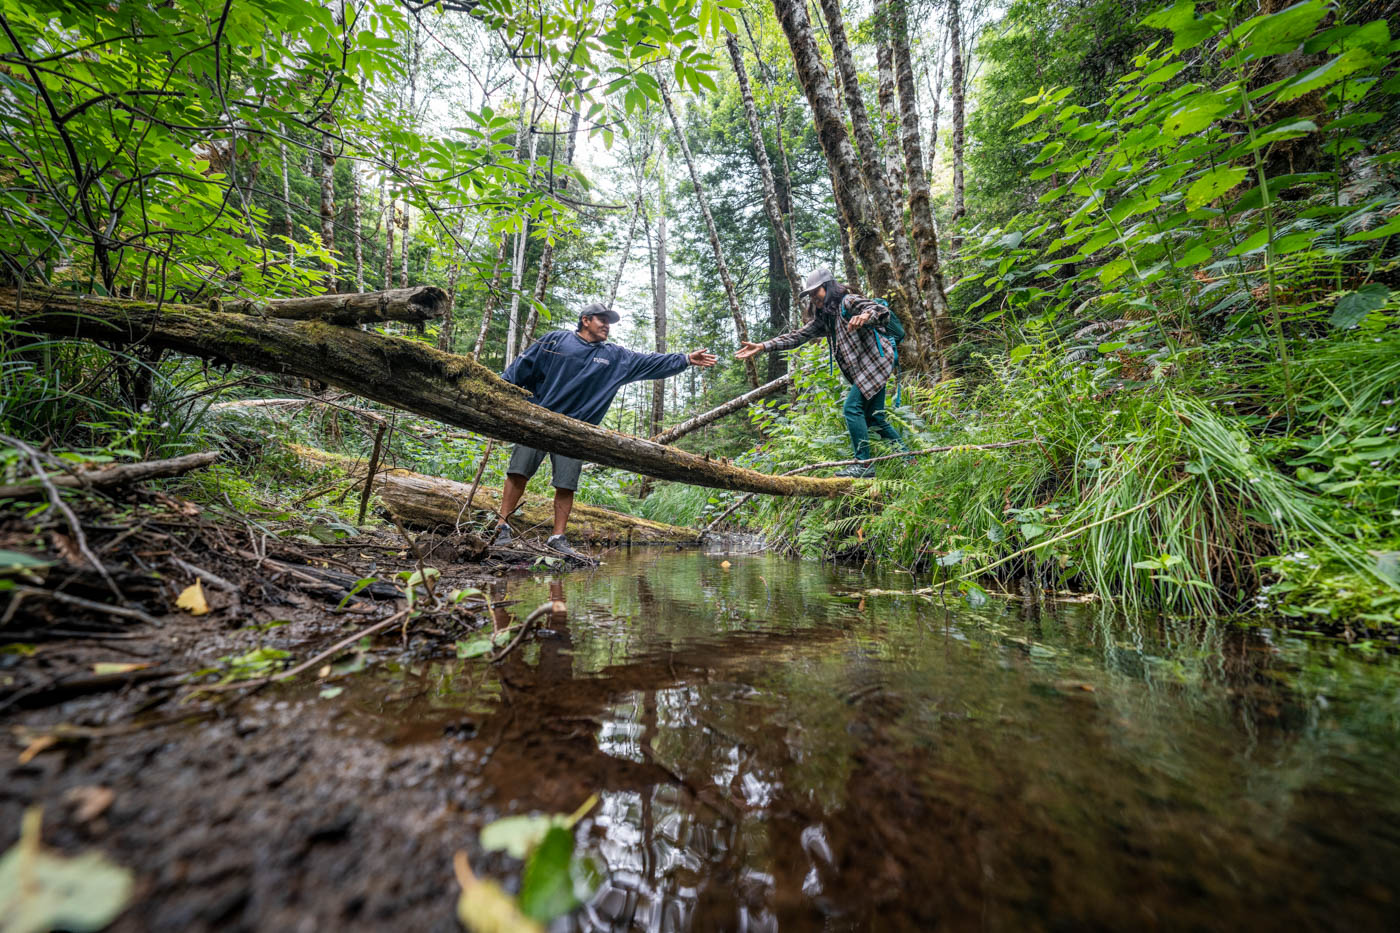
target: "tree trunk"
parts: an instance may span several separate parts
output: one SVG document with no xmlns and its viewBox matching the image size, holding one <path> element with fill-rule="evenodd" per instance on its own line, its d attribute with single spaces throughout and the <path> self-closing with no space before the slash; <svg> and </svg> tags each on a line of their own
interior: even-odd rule
<svg viewBox="0 0 1400 933">
<path fill-rule="evenodd" d="M 483 304 L 482 316 L 477 337 L 473 349 L 473 357 L 479 360 L 483 350 L 500 287 L 505 256 L 510 237 L 502 235 L 492 269 L 492 277 Z"/>
<path fill-rule="evenodd" d="M 775 477 L 614 432 L 546 410 L 471 358 L 446 354 L 421 342 L 312 321 L 297 321 L 212 311 L 194 306 L 166 303 L 158 311 L 147 303 L 77 296 L 29 288 L 22 295 L 12 289 L 0 291 L 0 307 L 13 308 L 28 329 L 58 336 L 128 344 L 139 341 L 152 347 L 325 382 L 367 398 L 466 430 L 664 479 L 711 487 L 782 495 L 833 496 L 849 491 L 851 480 Z"/>
<path fill-rule="evenodd" d="M 395 237 L 394 230 L 397 222 L 395 200 L 392 196 L 387 203 L 385 219 L 386 237 L 386 247 L 384 259 L 384 289 L 390 289 L 394 288 L 394 255 Z"/>
<path fill-rule="evenodd" d="M 892 199 L 897 203 L 905 187 L 899 157 L 899 146 L 897 141 L 898 111 L 896 105 L 895 79 L 893 58 L 889 35 L 889 12 L 886 0 L 877 0 L 875 10 L 875 37 L 877 61 L 879 115 L 878 123 L 880 131 L 878 141 L 884 155 Z"/>
<path fill-rule="evenodd" d="M 863 188 L 860 168 L 845 129 L 840 108 L 818 50 L 804 3 L 800 0 L 773 0 L 774 7 L 792 51 L 796 73 L 811 106 L 820 141 L 832 173 L 833 190 L 845 221 L 853 252 L 860 257 L 868 273 L 870 287 L 876 295 L 885 296 L 915 341 L 919 339 L 910 297 L 900 286 L 891 257 L 870 216 L 871 209 Z M 911 364 L 917 360 L 917 354 L 911 353 Z"/>
<path fill-rule="evenodd" d="M 351 171 L 352 217 L 352 234 L 354 241 L 354 254 L 356 290 L 361 293 L 365 292 L 364 259 L 363 249 L 361 192 L 359 175 L 357 170 Z"/>
<path fill-rule="evenodd" d="M 547 242 L 543 248 L 539 266 L 533 302 L 528 315 L 521 346 L 528 346 L 533 340 L 538 321 L 538 310 L 543 304 L 551 278 L 555 247 L 554 242 Z M 576 100 L 572 116 L 569 136 L 566 148 L 564 163 L 566 167 L 572 166 L 581 114 Z M 567 177 L 560 182 L 560 190 L 567 190 Z M 553 190 L 553 177 L 551 169 L 551 190 Z"/>
<path fill-rule="evenodd" d="M 789 289 L 789 299 L 795 299 L 801 289 L 793 250 L 784 219 L 790 207 L 781 203 L 764 141 L 762 129 L 740 48 L 734 34 L 726 34 L 726 43 L 740 88 L 746 118 L 752 138 L 755 158 L 760 174 L 765 208 Z M 770 248 L 770 297 L 773 293 L 772 276 L 773 268 Z M 786 322 L 774 324 L 780 334 L 785 328 Z M 776 355 L 771 355 L 769 359 L 776 359 Z"/>
<path fill-rule="evenodd" d="M 864 294 L 860 286 L 860 273 L 857 261 L 852 250 L 848 228 L 844 225 L 839 225 L 843 267 L 846 277 L 845 281 L 858 293 Z"/>
<path fill-rule="evenodd" d="M 888 22 L 899 93 L 899 110 L 902 120 L 901 140 L 909 187 L 909 208 L 919 260 L 919 288 L 933 308 L 933 355 L 942 376 L 948 376 L 947 355 L 953 338 L 952 324 L 939 257 L 938 235 L 932 218 L 929 185 L 925 175 L 920 143 L 921 126 L 918 114 L 913 70 L 909 48 L 906 0 L 881 0 Z"/>
<path fill-rule="evenodd" d="M 777 335 L 786 332 L 790 316 L 791 295 L 783 280 L 783 264 L 776 236 L 770 230 L 768 238 L 768 278 L 769 326 L 772 334 Z M 786 370 L 786 356 L 780 353 L 768 353 L 767 377 L 770 382 L 783 374 Z"/>
<path fill-rule="evenodd" d="M 842 77 L 842 84 L 852 124 L 852 131 L 860 157 L 858 164 L 880 225 L 889 241 L 892 254 L 895 280 L 907 297 L 914 322 L 918 325 L 915 330 L 925 342 L 932 337 L 932 321 L 923 297 L 918 291 L 910 243 L 905 231 L 901 214 L 890 191 L 884 167 L 884 156 L 875 140 L 866 108 L 860 91 L 859 80 L 849 46 L 838 0 L 822 0 L 834 56 Z M 775 0 L 775 3 L 791 3 L 793 0 Z M 880 291 L 878 297 L 884 297 L 884 291 Z"/>
<path fill-rule="evenodd" d="M 718 234 L 699 175 L 694 163 L 685 134 L 678 120 L 669 91 L 664 81 L 660 83 L 664 105 L 674 129 L 696 192 L 696 196 L 704 219 L 720 277 L 735 324 L 737 337 L 742 342 L 749 342 L 748 331 L 729 270 L 722 251 Z M 757 387 L 759 383 L 756 366 L 750 357 L 744 361 L 745 370 L 751 385 Z"/>
<path fill-rule="evenodd" d="M 657 241 L 656 282 L 653 305 L 655 342 L 655 350 L 659 353 L 667 353 L 667 272 L 666 217 L 664 211 L 664 181 L 661 194 L 663 199 L 657 226 Z M 659 433 L 664 419 L 665 380 L 653 380 L 652 385 L 651 434 Z"/>
<path fill-rule="evenodd" d="M 279 140 L 280 151 L 283 211 L 283 233 L 288 241 L 286 248 L 289 259 L 295 255 L 294 241 L 294 224 L 292 207 L 287 149 L 285 140 Z"/>
<path fill-rule="evenodd" d="M 435 286 L 419 287 L 376 292 L 255 301 L 242 299 L 227 301 L 216 299 L 210 303 L 213 310 L 228 313 L 249 314 L 293 320 L 313 320 L 341 326 L 350 326 L 387 321 L 394 321 L 417 324 L 442 316 L 447 307 L 447 293 Z"/>
<path fill-rule="evenodd" d="M 220 452 L 216 450 L 190 454 L 173 458 L 77 469 L 76 475 L 62 474 L 49 476 L 49 485 L 59 488 L 101 488 L 123 486 L 151 479 L 181 475 L 195 469 L 210 465 L 219 458 Z M 31 483 L 18 483 L 0 486 L 0 499 L 30 500 L 48 498 L 48 485 L 36 481 Z"/>
<path fill-rule="evenodd" d="M 335 213 L 334 170 L 336 159 L 330 133 L 322 133 L 320 157 L 320 205 L 321 237 L 324 248 L 333 256 L 335 248 L 334 223 Z M 331 295 L 337 292 L 337 278 L 333 265 L 328 265 L 325 283 L 325 291 Z M 329 122 L 328 116 L 323 122 Z"/>
<path fill-rule="evenodd" d="M 522 217 L 522 227 L 517 236 L 512 271 L 512 291 L 504 361 L 507 366 L 515 359 L 519 324 L 520 294 L 526 261 L 529 226 L 528 218 Z M 528 162 L 532 167 L 536 154 L 536 138 L 530 112 L 522 94 L 520 121 L 517 139 L 517 151 L 521 159 L 528 157 Z"/>
<path fill-rule="evenodd" d="M 939 124 L 944 83 L 944 68 L 946 57 L 946 49 L 941 43 L 938 50 L 937 81 L 930 89 L 933 104 L 929 146 L 928 165 L 931 174 L 936 164 L 936 149 L 939 133 Z"/>
<path fill-rule="evenodd" d="M 642 194 L 639 192 L 634 200 L 634 204 L 620 259 L 612 281 L 606 306 L 611 309 L 615 302 L 620 283 L 635 235 L 635 227 L 642 208 Z"/>
<path fill-rule="evenodd" d="M 669 444 L 732 413 L 742 410 L 755 402 L 779 393 L 793 384 L 795 373 L 787 373 L 744 394 L 736 397 L 713 409 L 695 416 L 651 437 L 652 441 L 659 444 Z"/>
<path fill-rule="evenodd" d="M 964 64 L 962 56 L 960 10 L 959 0 L 949 0 L 948 14 L 952 59 L 950 80 L 952 101 L 953 197 L 953 222 L 959 220 L 965 213 L 964 154 Z"/>
<path fill-rule="evenodd" d="M 410 214 L 408 200 L 404 199 L 402 206 L 402 210 L 400 214 L 400 281 L 401 287 L 409 287 L 409 260 L 408 256 L 409 238 Z"/>
<path fill-rule="evenodd" d="M 452 258 L 449 270 L 446 307 L 438 343 L 439 349 L 450 353 L 455 352 L 454 343 L 455 332 L 456 300 L 462 258 L 459 242 L 465 227 L 465 214 L 460 220 L 450 239 Z"/>
</svg>

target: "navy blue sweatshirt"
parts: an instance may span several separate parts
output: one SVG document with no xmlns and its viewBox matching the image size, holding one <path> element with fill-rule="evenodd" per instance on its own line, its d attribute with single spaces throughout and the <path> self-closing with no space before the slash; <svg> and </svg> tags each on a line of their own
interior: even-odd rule
<svg viewBox="0 0 1400 933">
<path fill-rule="evenodd" d="M 529 347 L 507 367 L 502 376 L 505 380 L 532 393 L 534 401 L 549 410 L 596 425 L 601 422 L 620 387 L 631 382 L 669 377 L 685 370 L 689 364 L 687 356 L 680 353 L 640 353 L 608 342 L 590 343 L 573 331 L 558 330 L 547 333 Z"/>
</svg>

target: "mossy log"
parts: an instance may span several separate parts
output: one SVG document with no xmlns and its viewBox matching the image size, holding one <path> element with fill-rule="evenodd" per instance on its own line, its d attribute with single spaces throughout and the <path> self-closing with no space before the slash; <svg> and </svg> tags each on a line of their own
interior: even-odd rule
<svg viewBox="0 0 1400 933">
<path fill-rule="evenodd" d="M 317 320 L 345 326 L 391 321 L 417 324 L 442 317 L 448 305 L 447 292 L 435 286 L 420 286 L 367 293 L 336 294 L 264 301 L 214 299 L 211 310 L 298 320 Z"/>
<path fill-rule="evenodd" d="M 464 511 L 471 485 L 402 469 L 377 470 L 373 491 L 387 510 L 407 526 L 449 532 L 473 518 L 488 518 L 500 509 L 500 489 L 480 485 L 472 502 L 472 515 Z M 676 544 L 697 542 L 698 534 L 693 530 L 651 521 L 581 503 L 575 505 L 569 524 L 569 534 L 593 544 Z M 512 522 L 518 533 L 528 534 L 537 527 L 542 536 L 552 530 L 553 510 L 551 498 L 527 494 Z M 300 458 L 310 465 L 339 467 L 351 478 L 364 478 L 368 465 L 363 461 L 300 445 L 287 445 Z"/>
<path fill-rule="evenodd" d="M 31 289 L 19 294 L 12 289 L 0 290 L 0 306 L 21 318 L 27 328 L 62 338 L 80 338 L 124 344 L 138 343 L 261 370 L 323 381 L 384 404 L 500 440 L 517 442 L 662 479 L 715 488 L 779 495 L 834 496 L 851 487 L 849 479 L 773 476 L 601 428 L 545 410 L 472 358 L 448 354 L 420 342 L 311 321 L 298 321 L 216 311 L 187 305 L 77 296 Z"/>
<path fill-rule="evenodd" d="M 49 476 L 48 484 L 58 488 L 107 488 L 126 485 L 151 479 L 180 475 L 211 464 L 219 458 L 219 451 L 207 451 L 166 459 L 114 464 L 97 467 L 80 467 L 72 474 L 56 473 Z M 0 499 L 15 499 L 26 500 L 42 498 L 47 495 L 47 486 L 37 481 L 0 485 Z"/>
</svg>

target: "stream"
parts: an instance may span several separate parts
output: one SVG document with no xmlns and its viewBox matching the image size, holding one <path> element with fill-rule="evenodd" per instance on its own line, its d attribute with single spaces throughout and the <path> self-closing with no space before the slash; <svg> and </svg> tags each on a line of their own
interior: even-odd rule
<svg viewBox="0 0 1400 933">
<path fill-rule="evenodd" d="M 758 555 L 642 550 L 613 556 L 597 571 L 508 581 L 493 594 L 516 620 L 552 596 L 568 607 L 496 668 L 479 661 L 395 663 L 346 681 L 340 726 L 405 747 L 456 734 L 468 750 L 459 778 L 490 804 L 483 816 L 572 811 L 592 792 L 600 799 L 574 834 L 599 880 L 587 903 L 556 929 L 726 930 L 1179 928 L 1383 928 L 1400 916 L 1393 879 L 1400 864 L 1400 680 L 1395 651 L 1264 629 L 1156 618 L 1131 621 L 1093 604 L 1040 604 L 997 596 L 981 608 L 914 592 L 910 579 Z M 496 853 L 474 866 L 480 874 L 517 885 L 521 863 Z"/>
</svg>

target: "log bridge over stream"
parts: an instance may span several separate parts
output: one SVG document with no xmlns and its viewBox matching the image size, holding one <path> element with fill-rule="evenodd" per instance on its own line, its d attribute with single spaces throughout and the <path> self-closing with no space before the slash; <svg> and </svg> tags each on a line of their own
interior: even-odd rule
<svg viewBox="0 0 1400 933">
<path fill-rule="evenodd" d="M 358 325 L 388 320 L 419 323 L 441 316 L 447 310 L 447 294 L 429 286 L 380 292 L 252 302 L 212 300 L 208 307 L 78 295 L 49 289 L 0 289 L 0 305 L 37 333 L 125 346 L 137 344 L 273 373 L 293 375 L 333 385 L 367 399 L 498 440 L 516 442 L 669 481 L 743 492 L 789 496 L 834 496 L 850 490 L 851 479 L 769 475 L 644 439 L 615 432 L 546 410 L 470 356 L 444 353 L 420 341 L 358 329 Z M 783 377 L 715 410 L 715 419 L 787 386 L 791 377 Z"/>
</svg>

